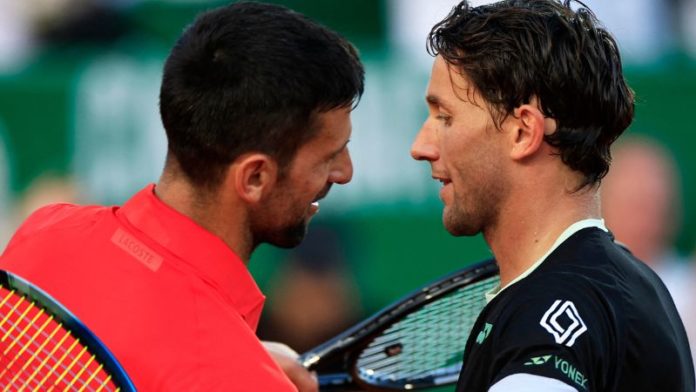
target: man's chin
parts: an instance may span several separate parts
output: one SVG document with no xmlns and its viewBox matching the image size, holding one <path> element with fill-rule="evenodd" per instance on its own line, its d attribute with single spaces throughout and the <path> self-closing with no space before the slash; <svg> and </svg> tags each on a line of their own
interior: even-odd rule
<svg viewBox="0 0 696 392">
<path fill-rule="evenodd" d="M 302 223 L 291 227 L 287 227 L 281 230 L 271 237 L 267 242 L 275 246 L 282 248 L 293 248 L 299 245 L 303 240 L 307 232 L 308 224 L 304 222 Z"/>
<path fill-rule="evenodd" d="M 459 237 L 462 236 L 475 236 L 481 232 L 480 226 L 472 224 L 470 220 L 465 218 L 461 216 L 453 216 L 445 212 L 442 217 L 443 225 L 448 232 L 453 236 Z"/>
</svg>

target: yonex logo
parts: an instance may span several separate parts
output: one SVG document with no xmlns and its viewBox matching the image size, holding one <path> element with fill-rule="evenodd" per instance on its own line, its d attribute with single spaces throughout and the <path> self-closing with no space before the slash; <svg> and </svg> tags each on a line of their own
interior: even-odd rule
<svg viewBox="0 0 696 392">
<path fill-rule="evenodd" d="M 573 302 L 569 301 L 556 300 L 546 312 L 540 321 L 540 325 L 553 335 L 557 344 L 564 344 L 569 347 L 573 345 L 578 337 L 587 331 L 587 327 L 581 318 Z"/>
<path fill-rule="evenodd" d="M 548 362 L 549 360 L 552 356 L 550 355 L 544 355 L 546 356 L 535 357 L 529 358 L 531 359 L 523 364 L 527 366 L 536 365 L 542 365 Z"/>
<path fill-rule="evenodd" d="M 479 344 L 482 344 L 484 340 L 488 337 L 490 333 L 492 328 L 492 324 L 486 322 L 483 328 L 479 333 L 477 336 L 476 342 Z"/>
<path fill-rule="evenodd" d="M 564 359 L 554 355 L 542 355 L 544 356 L 532 357 L 523 365 L 527 366 L 537 366 L 549 364 L 554 366 L 555 370 L 559 371 L 583 389 L 588 390 L 587 386 L 588 380 L 582 372 L 572 364 Z M 550 361 L 551 357 L 555 360 Z"/>
</svg>

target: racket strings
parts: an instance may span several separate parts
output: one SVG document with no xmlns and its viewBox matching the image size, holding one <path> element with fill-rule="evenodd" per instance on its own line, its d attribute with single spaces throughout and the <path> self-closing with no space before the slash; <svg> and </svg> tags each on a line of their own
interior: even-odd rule
<svg viewBox="0 0 696 392">
<path fill-rule="evenodd" d="M 70 334 L 61 323 L 48 314 L 43 309 L 21 295 L 0 285 L 0 387 L 5 391 L 11 390 L 15 391 L 34 390 L 118 391 L 110 376 L 81 342 Z"/>
<path fill-rule="evenodd" d="M 414 385 L 427 378 L 432 384 L 434 379 L 439 379 L 441 383 L 456 380 L 462 365 L 464 347 L 474 323 L 485 305 L 485 293 L 498 284 L 499 278 L 495 276 L 460 288 L 437 299 L 392 325 L 368 344 L 359 357 L 356 363 L 356 369 L 359 377 L 371 384 Z"/>
</svg>

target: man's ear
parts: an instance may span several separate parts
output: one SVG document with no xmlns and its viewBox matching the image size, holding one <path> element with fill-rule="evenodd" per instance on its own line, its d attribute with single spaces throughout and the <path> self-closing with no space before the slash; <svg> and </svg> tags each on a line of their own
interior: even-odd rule
<svg viewBox="0 0 696 392">
<path fill-rule="evenodd" d="M 251 153 L 240 156 L 236 159 L 228 173 L 228 179 L 232 184 L 240 199 L 248 203 L 256 203 L 263 199 L 276 184 L 278 177 L 278 166 L 276 161 L 268 155 L 260 153 Z"/>
<path fill-rule="evenodd" d="M 555 120 L 545 118 L 539 107 L 537 98 L 532 98 L 530 103 L 521 105 L 514 110 L 513 115 L 509 119 L 513 128 L 511 158 L 518 160 L 524 159 L 533 155 L 539 150 L 544 140 L 545 134 L 552 134 L 555 130 Z"/>
</svg>

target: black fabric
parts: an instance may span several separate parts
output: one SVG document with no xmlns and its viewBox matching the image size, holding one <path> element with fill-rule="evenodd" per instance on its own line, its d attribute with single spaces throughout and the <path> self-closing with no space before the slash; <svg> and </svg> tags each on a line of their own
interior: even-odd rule
<svg viewBox="0 0 696 392">
<path fill-rule="evenodd" d="M 627 391 L 694 392 L 694 368 L 684 327 L 666 287 L 652 270 L 621 247 L 614 243 L 610 234 L 598 228 L 586 228 L 574 234 L 549 255 L 545 261 L 527 277 L 505 289 L 485 307 L 474 326 L 466 345 L 464 364 L 457 387 L 458 392 L 484 391 L 504 377 L 518 373 L 526 373 L 557 379 L 582 391 Z"/>
</svg>

